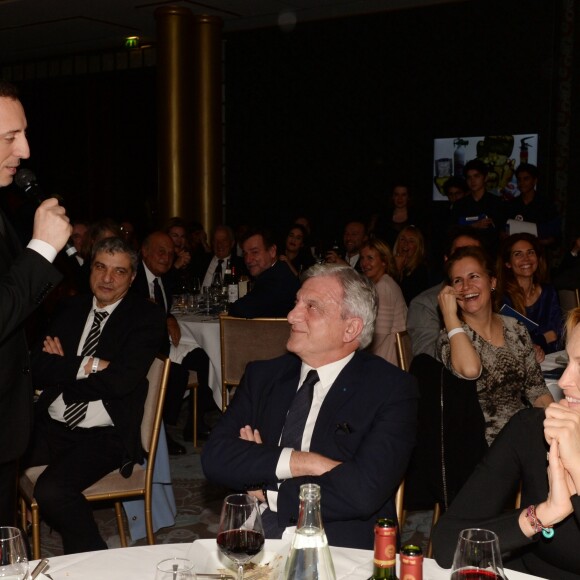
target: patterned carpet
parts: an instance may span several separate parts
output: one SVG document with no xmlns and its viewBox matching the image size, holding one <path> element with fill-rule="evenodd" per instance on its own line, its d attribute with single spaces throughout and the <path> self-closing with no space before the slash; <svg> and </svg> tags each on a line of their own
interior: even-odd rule
<svg viewBox="0 0 580 580">
<path fill-rule="evenodd" d="M 222 499 L 229 493 L 227 489 L 212 485 L 203 477 L 200 462 L 199 448 L 195 449 L 192 443 L 183 442 L 180 428 L 169 428 L 171 435 L 186 447 L 187 454 L 170 458 L 173 486 L 177 508 L 176 522 L 174 526 L 159 530 L 156 534 L 156 543 L 181 543 L 192 542 L 199 538 L 216 538 Z M 402 536 L 403 543 L 418 543 L 425 550 L 431 522 L 432 512 L 410 512 L 407 516 Z M 102 536 L 110 548 L 120 547 L 119 539 L 113 507 L 100 504 L 94 513 Z M 50 530 L 43 521 L 41 532 L 41 549 L 43 558 L 62 554 L 62 545 L 59 534 Z M 142 539 L 130 545 L 146 545 L 146 540 Z"/>
</svg>

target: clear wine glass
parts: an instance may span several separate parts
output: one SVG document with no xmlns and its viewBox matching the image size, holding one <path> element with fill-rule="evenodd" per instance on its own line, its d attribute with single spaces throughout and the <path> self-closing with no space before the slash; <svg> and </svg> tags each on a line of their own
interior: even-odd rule
<svg viewBox="0 0 580 580">
<path fill-rule="evenodd" d="M 194 571 L 192 562 L 183 558 L 170 558 L 160 561 L 156 568 L 156 573 L 155 580 L 196 580 L 196 575 Z"/>
<path fill-rule="evenodd" d="M 27 554 L 22 536 L 20 530 L 14 527 L 0 527 L 0 577 L 5 578 L 10 578 L 16 580 L 23 580 L 27 578 L 29 568 Z"/>
<path fill-rule="evenodd" d="M 264 545 L 264 534 L 258 502 L 255 497 L 244 494 L 234 494 L 226 497 L 223 502 L 217 539 L 218 547 L 223 554 L 236 563 L 238 569 L 237 580 L 243 580 L 244 564 L 261 551 Z"/>
<path fill-rule="evenodd" d="M 451 578 L 453 580 L 505 580 L 505 574 L 503 568 L 498 536 L 490 530 L 471 528 L 460 532 L 454 556 Z"/>
</svg>

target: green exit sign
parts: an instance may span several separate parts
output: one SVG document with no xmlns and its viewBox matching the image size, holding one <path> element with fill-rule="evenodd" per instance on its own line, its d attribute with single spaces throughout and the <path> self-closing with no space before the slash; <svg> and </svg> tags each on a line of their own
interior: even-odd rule
<svg viewBox="0 0 580 580">
<path fill-rule="evenodd" d="M 130 36 L 125 38 L 125 47 L 130 49 L 139 47 L 139 37 L 137 36 Z"/>
</svg>

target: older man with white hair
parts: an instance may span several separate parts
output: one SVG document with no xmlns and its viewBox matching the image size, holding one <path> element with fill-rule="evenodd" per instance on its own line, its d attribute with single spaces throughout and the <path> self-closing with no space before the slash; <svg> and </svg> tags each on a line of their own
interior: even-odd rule
<svg viewBox="0 0 580 580">
<path fill-rule="evenodd" d="M 414 378 L 382 359 L 363 350 L 372 340 L 377 307 L 374 285 L 349 266 L 335 265 L 315 265 L 307 271 L 294 308 L 288 315 L 290 335 L 287 346 L 290 353 L 274 360 L 251 362 L 229 408 L 203 448 L 202 465 L 208 480 L 231 488 L 245 490 L 267 505 L 263 517 L 267 537 L 281 537 L 285 529 L 297 522 L 299 487 L 305 483 L 318 483 L 322 490 L 322 515 L 329 542 L 333 545 L 370 549 L 373 545 L 376 517 L 396 517 L 394 496 L 403 477 L 415 442 L 417 391 Z"/>
</svg>

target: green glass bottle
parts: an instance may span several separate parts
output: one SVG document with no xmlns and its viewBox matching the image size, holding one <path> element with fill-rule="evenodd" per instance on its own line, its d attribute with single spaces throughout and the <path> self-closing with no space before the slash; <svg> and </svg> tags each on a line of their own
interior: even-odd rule
<svg viewBox="0 0 580 580">
<path fill-rule="evenodd" d="M 423 580 L 423 557 L 421 548 L 418 546 L 409 544 L 402 547 L 400 553 L 400 576 L 405 580 Z"/>
<path fill-rule="evenodd" d="M 369 580 L 398 580 L 396 572 L 397 523 L 396 520 L 385 518 L 379 518 L 375 525 L 374 532 L 375 534 L 374 547 L 373 573 Z"/>
</svg>

